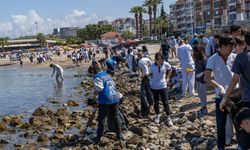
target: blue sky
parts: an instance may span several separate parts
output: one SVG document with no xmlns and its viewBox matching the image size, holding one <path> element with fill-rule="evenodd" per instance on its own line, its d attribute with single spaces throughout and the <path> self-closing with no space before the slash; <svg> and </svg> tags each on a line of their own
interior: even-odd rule
<svg viewBox="0 0 250 150">
<path fill-rule="evenodd" d="M 31 35 L 35 33 L 35 27 L 34 22 L 38 22 L 39 31 L 44 33 L 48 33 L 52 32 L 52 29 L 56 27 L 73 26 L 78 26 L 82 27 L 90 23 L 95 23 L 100 20 L 104 20 L 105 19 L 111 21 L 114 19 L 121 17 L 128 17 L 133 15 L 129 13 L 130 8 L 137 5 L 142 5 L 144 0 L 5 0 L 1 2 L 0 13 L 0 36 L 14 36 L 12 37 L 23 35 Z M 175 2 L 175 0 L 163 0 L 165 9 L 168 13 L 169 9 L 169 3 Z M 144 16 L 147 17 L 147 15 Z"/>
</svg>

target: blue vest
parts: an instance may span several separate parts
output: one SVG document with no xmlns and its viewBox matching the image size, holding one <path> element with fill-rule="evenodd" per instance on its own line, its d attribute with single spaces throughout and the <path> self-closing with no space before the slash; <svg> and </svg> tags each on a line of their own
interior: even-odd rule
<svg viewBox="0 0 250 150">
<path fill-rule="evenodd" d="M 118 103 L 119 101 L 119 99 L 117 95 L 117 92 L 114 81 L 113 80 L 108 74 L 109 73 L 104 72 L 100 72 L 96 74 L 95 78 L 98 78 L 102 80 L 103 82 L 103 87 L 104 87 L 103 91 L 99 93 L 98 98 L 98 103 L 101 104 L 111 104 Z"/>
</svg>

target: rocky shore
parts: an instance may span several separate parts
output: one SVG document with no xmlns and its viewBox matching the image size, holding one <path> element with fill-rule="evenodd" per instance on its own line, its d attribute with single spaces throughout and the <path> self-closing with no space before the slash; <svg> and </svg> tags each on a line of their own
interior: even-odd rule
<svg viewBox="0 0 250 150">
<path fill-rule="evenodd" d="M 117 88 L 123 95 L 123 103 L 119 106 L 129 121 L 129 129 L 122 132 L 126 141 L 115 141 L 115 133 L 107 132 L 105 133 L 99 145 L 94 145 L 89 142 L 88 138 L 94 135 L 97 127 L 96 114 L 91 127 L 86 132 L 83 132 L 89 119 L 92 114 L 92 108 L 86 106 L 86 99 L 80 101 L 71 99 L 64 103 L 59 100 L 53 98 L 48 100 L 49 105 L 45 105 L 38 108 L 29 116 L 22 115 L 10 116 L 6 116 L 0 119 L 0 149 L 38 149 L 42 150 L 55 149 L 72 150 L 105 149 L 109 150 L 132 149 L 147 150 L 162 149 L 191 150 L 195 150 L 216 149 L 215 106 L 212 91 L 208 91 L 208 115 L 202 116 L 197 113 L 200 108 L 200 101 L 198 97 L 189 97 L 177 100 L 170 99 L 170 108 L 172 112 L 171 116 L 173 120 L 174 126 L 168 127 L 165 122 L 164 112 L 160 124 L 153 123 L 154 111 L 152 110 L 149 118 L 145 119 L 140 118 L 138 114 L 140 109 L 139 87 L 140 83 L 139 79 L 130 79 L 127 70 L 125 69 L 112 78 L 116 83 Z M 75 95 L 87 94 L 92 87 L 91 80 L 87 80 L 87 78 L 83 77 L 83 82 L 76 90 Z M 179 64 L 172 61 L 173 65 Z M 161 113 L 163 109 L 161 105 Z"/>
<path fill-rule="evenodd" d="M 169 127 L 164 123 L 165 118 L 163 114 L 160 125 L 153 122 L 154 112 L 152 109 L 149 119 L 142 119 L 138 117 L 140 107 L 139 90 L 139 79 L 129 79 L 126 70 L 114 77 L 118 89 L 124 96 L 121 108 L 129 121 L 129 129 L 124 131 L 123 132 L 125 141 L 115 141 L 115 133 L 105 133 L 100 145 L 94 145 L 88 141 L 88 136 L 94 136 L 89 134 L 96 129 L 97 122 L 94 118 L 91 128 L 94 130 L 89 130 L 88 134 L 81 134 L 86 125 L 89 117 L 92 113 L 92 107 L 83 107 L 86 103 L 83 101 L 70 100 L 62 105 L 58 100 L 52 99 L 49 100 L 51 107 L 42 106 L 36 109 L 30 117 L 28 118 L 23 115 L 11 116 L 6 116 L 1 119 L 0 124 L 0 148 L 3 149 L 42 149 L 40 150 L 61 148 L 66 150 L 69 149 L 137 149 L 145 150 L 150 149 L 178 149 L 182 150 L 201 149 L 216 149 L 216 134 L 214 104 L 211 95 L 209 97 L 208 108 L 209 106 L 209 114 L 205 116 L 200 116 L 197 112 L 200 106 L 199 98 L 195 97 L 191 97 L 178 100 L 170 100 L 170 105 L 173 115 L 171 116 L 175 126 Z M 81 95 L 84 88 L 87 94 L 92 87 L 90 80 L 84 80 L 81 87 L 76 88 Z"/>
</svg>

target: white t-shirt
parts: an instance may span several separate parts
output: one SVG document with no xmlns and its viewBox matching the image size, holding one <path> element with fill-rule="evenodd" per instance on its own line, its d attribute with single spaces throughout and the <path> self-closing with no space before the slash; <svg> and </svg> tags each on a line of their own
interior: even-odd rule
<svg viewBox="0 0 250 150">
<path fill-rule="evenodd" d="M 225 63 L 222 57 L 217 53 L 215 54 L 209 58 L 207 62 L 206 69 L 212 71 L 214 76 L 214 80 L 219 84 L 225 88 L 223 89 L 227 90 L 228 87 L 233 75 L 233 72 L 231 70 L 234 60 L 236 56 L 236 54 L 231 53 L 228 57 L 226 64 Z M 219 95 L 219 92 L 216 88 L 216 97 L 220 96 Z"/>
<path fill-rule="evenodd" d="M 171 69 L 171 65 L 169 63 L 165 62 L 164 62 L 160 68 L 154 63 L 152 63 L 151 68 L 151 72 L 153 75 L 151 81 L 151 85 L 149 86 L 153 89 L 163 89 L 167 87 L 166 78 L 166 72 Z"/>
<path fill-rule="evenodd" d="M 149 58 L 143 57 L 145 58 L 140 59 L 138 63 L 139 68 L 142 70 L 142 76 L 149 75 L 149 68 L 151 65 L 151 60 Z"/>
<path fill-rule="evenodd" d="M 63 69 L 60 65 L 56 64 L 54 65 L 55 67 L 54 68 L 56 72 L 57 70 L 57 73 L 63 73 Z"/>
<path fill-rule="evenodd" d="M 184 44 L 180 46 L 177 50 L 179 59 L 180 59 L 182 69 L 183 68 L 193 68 L 194 70 L 195 66 L 195 63 L 192 56 L 193 52 L 192 48 L 189 44 L 187 45 Z"/>
</svg>

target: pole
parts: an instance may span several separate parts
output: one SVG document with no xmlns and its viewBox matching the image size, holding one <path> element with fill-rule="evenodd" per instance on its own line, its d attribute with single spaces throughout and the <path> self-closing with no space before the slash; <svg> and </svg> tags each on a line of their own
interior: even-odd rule
<svg viewBox="0 0 250 150">
<path fill-rule="evenodd" d="M 36 27 L 36 31 L 38 35 L 38 22 L 35 22 Z"/>
</svg>

